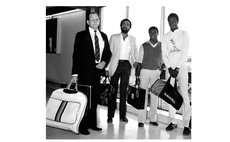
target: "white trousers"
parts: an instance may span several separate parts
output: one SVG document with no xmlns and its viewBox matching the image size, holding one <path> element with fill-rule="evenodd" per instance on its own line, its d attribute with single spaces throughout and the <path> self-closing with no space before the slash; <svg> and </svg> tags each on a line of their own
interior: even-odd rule
<svg viewBox="0 0 230 142">
<path fill-rule="evenodd" d="M 145 123 L 147 115 L 147 111 L 148 97 L 148 89 L 158 78 L 159 80 L 160 75 L 160 71 L 158 70 L 154 70 L 142 69 L 140 73 L 140 78 L 141 82 L 140 83 L 140 87 L 146 90 L 145 105 L 144 109 L 140 110 L 138 110 L 138 122 L 143 123 Z M 156 122 L 157 120 L 157 111 L 158 101 L 158 97 L 151 93 L 150 94 L 150 107 L 149 120 L 152 122 Z"/>
<path fill-rule="evenodd" d="M 189 126 L 189 122 L 191 114 L 191 109 L 190 102 L 188 94 L 188 73 L 187 66 L 182 66 L 179 71 L 179 73 L 177 77 L 175 78 L 178 80 L 179 90 L 178 90 L 183 98 L 183 103 L 181 107 L 182 107 L 182 116 L 184 124 L 184 127 L 188 127 Z M 175 117 L 176 111 L 175 107 L 174 109 L 171 105 L 167 105 L 169 106 L 169 115 L 171 123 L 176 124 L 177 124 L 177 119 Z M 169 77 L 168 68 L 166 71 L 166 78 L 168 79 Z M 171 83 L 174 87 L 174 78 L 171 78 Z"/>
</svg>

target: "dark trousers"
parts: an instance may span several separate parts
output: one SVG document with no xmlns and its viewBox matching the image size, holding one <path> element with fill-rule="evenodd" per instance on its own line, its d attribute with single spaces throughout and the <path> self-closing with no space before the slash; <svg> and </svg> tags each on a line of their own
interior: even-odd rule
<svg viewBox="0 0 230 142">
<path fill-rule="evenodd" d="M 120 80 L 120 99 L 119 112 L 120 118 L 126 117 L 126 90 L 129 83 L 129 79 L 131 71 L 131 66 L 128 60 L 119 60 L 118 66 L 114 74 L 111 78 L 111 83 L 113 86 L 115 90 L 111 95 L 111 99 L 109 99 L 108 104 L 108 118 L 113 118 L 114 116 L 115 111 L 116 107 L 116 100 L 117 96 L 118 84 L 119 78 Z"/>
<path fill-rule="evenodd" d="M 99 100 L 99 95 L 100 77 L 101 75 L 99 70 L 97 68 L 94 73 L 95 73 L 93 78 L 88 82 L 81 83 L 84 84 L 90 85 L 92 86 L 91 99 L 91 108 L 89 108 L 90 99 L 89 96 L 87 96 L 88 100 L 87 106 L 84 117 L 82 119 L 80 124 L 79 129 L 86 129 L 90 128 L 97 127 L 97 107 Z M 79 79 L 79 82 L 81 85 L 80 81 Z M 88 80 L 87 78 L 86 80 Z"/>
</svg>

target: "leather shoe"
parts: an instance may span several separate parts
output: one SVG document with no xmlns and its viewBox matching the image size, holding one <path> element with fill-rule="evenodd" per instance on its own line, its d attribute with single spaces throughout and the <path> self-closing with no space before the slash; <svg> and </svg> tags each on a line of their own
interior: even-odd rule
<svg viewBox="0 0 230 142">
<path fill-rule="evenodd" d="M 160 125 L 156 122 L 151 122 L 149 123 L 155 126 L 157 126 Z"/>
<path fill-rule="evenodd" d="M 144 123 L 138 123 L 138 127 L 144 127 Z"/>
<path fill-rule="evenodd" d="M 128 122 L 128 119 L 125 117 L 119 119 L 124 122 Z"/>
<path fill-rule="evenodd" d="M 84 135 L 89 135 L 91 133 L 86 129 L 83 129 L 79 130 L 79 134 L 80 133 Z"/>
<path fill-rule="evenodd" d="M 107 123 L 112 123 L 113 121 L 113 119 L 112 118 L 108 118 L 107 121 Z"/>
<path fill-rule="evenodd" d="M 171 123 L 166 127 L 166 131 L 170 131 L 178 127 L 176 126 L 178 125 Z"/>
<path fill-rule="evenodd" d="M 183 134 L 184 135 L 190 135 L 191 133 L 191 132 L 190 128 L 186 127 L 184 127 Z"/>
<path fill-rule="evenodd" d="M 97 131 L 101 131 L 103 129 L 101 128 L 95 127 L 91 127 L 92 130 Z"/>
</svg>

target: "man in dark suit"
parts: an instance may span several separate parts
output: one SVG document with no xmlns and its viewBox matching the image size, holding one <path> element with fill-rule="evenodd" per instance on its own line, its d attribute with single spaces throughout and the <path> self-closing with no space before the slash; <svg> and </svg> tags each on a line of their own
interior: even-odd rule
<svg viewBox="0 0 230 142">
<path fill-rule="evenodd" d="M 96 131 L 101 131 L 102 129 L 97 127 L 97 106 L 99 98 L 99 93 L 100 77 L 105 75 L 105 68 L 108 64 L 110 60 L 111 54 L 107 36 L 106 34 L 98 30 L 100 22 L 99 14 L 95 13 L 90 13 L 87 20 L 87 24 L 90 26 L 87 29 L 76 34 L 74 46 L 73 58 L 72 77 L 72 82 L 76 81 L 76 77 L 75 74 L 78 74 L 78 84 L 91 85 L 92 87 L 91 104 L 91 108 L 87 110 L 86 114 L 83 118 L 80 124 L 79 129 L 79 133 L 86 135 L 90 134 L 88 130 L 90 128 Z M 88 104 L 89 106 L 89 101 Z"/>
</svg>

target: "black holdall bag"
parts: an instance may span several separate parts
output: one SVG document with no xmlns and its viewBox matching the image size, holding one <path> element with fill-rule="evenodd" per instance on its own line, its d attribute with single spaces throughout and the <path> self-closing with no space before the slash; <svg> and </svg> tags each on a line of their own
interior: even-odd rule
<svg viewBox="0 0 230 142">
<path fill-rule="evenodd" d="M 139 109 L 144 109 L 145 105 L 145 100 L 146 90 L 140 87 L 138 87 L 140 86 L 136 84 L 133 86 L 129 85 L 127 88 L 127 103 L 133 106 L 134 108 Z"/>
<path fill-rule="evenodd" d="M 110 77 L 108 76 L 103 76 L 101 77 L 100 90 L 100 97 L 99 104 L 102 105 L 108 106 L 108 100 L 111 99 L 111 94 L 114 89 L 113 88 L 113 87 L 110 82 Z"/>
<path fill-rule="evenodd" d="M 161 79 L 156 80 L 152 86 L 151 85 L 150 91 L 154 94 L 158 96 L 166 102 L 170 104 L 172 106 L 177 110 L 179 110 L 183 103 L 183 98 L 180 94 L 177 89 L 177 81 L 175 78 L 175 82 L 174 87 L 170 84 L 171 76 L 170 76 L 168 80 L 166 82 Z"/>
</svg>

